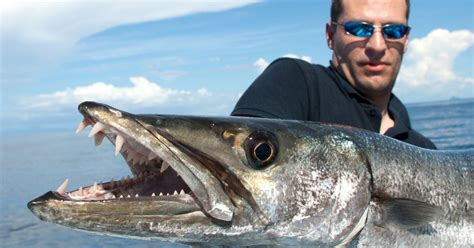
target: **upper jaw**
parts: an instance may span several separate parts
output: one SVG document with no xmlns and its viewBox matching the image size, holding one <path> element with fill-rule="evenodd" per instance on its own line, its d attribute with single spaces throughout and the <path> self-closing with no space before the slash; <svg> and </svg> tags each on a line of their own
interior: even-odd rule
<svg viewBox="0 0 474 248">
<path fill-rule="evenodd" d="M 234 213 L 234 206 L 229 197 L 224 191 L 221 182 L 202 163 L 202 161 L 196 158 L 192 151 L 164 131 L 159 126 L 153 125 L 151 129 L 148 123 L 141 120 L 140 116 L 133 115 L 102 104 L 91 102 L 85 102 L 79 105 L 79 110 L 84 116 L 84 120 L 80 125 L 78 129 L 79 131 L 88 125 L 94 125 L 90 135 L 100 140 L 100 135 L 105 135 L 112 143 L 116 145 L 116 154 L 120 153 L 126 158 L 131 169 L 134 174 L 138 174 L 143 170 L 133 162 L 143 160 L 143 157 L 152 158 L 156 161 L 162 160 L 161 168 L 158 166 L 144 166 L 149 170 L 162 170 L 163 165 L 169 165 L 183 180 L 192 192 L 193 196 L 206 214 L 216 219 L 223 221 L 231 221 Z M 133 153 L 141 155 L 135 155 L 135 159 L 130 154 Z M 154 118 L 165 118 L 157 116 Z"/>
</svg>

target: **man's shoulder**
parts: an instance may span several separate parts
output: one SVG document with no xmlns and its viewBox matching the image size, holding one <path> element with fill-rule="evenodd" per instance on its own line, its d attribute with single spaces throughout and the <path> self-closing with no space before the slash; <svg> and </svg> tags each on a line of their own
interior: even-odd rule
<svg viewBox="0 0 474 248">
<path fill-rule="evenodd" d="M 291 58 L 280 58 L 273 61 L 252 84 L 238 101 L 231 115 L 247 115 L 267 117 L 276 117 L 288 119 L 308 119 L 309 113 L 318 108 L 316 99 L 319 98 L 319 86 L 321 81 L 328 81 L 327 76 L 321 74 L 327 74 L 327 68 L 321 65 L 313 64 L 303 60 Z"/>
<path fill-rule="evenodd" d="M 333 90 L 337 88 L 337 77 L 334 71 L 330 69 L 330 67 L 319 64 L 311 63 L 301 59 L 284 57 L 274 60 L 268 67 L 264 73 L 272 75 L 277 73 L 282 78 L 286 78 L 291 79 L 292 83 L 299 84 L 304 83 L 305 85 L 304 90 L 311 94 L 317 92 L 321 91 Z M 304 80 L 297 80 L 298 78 Z"/>
</svg>

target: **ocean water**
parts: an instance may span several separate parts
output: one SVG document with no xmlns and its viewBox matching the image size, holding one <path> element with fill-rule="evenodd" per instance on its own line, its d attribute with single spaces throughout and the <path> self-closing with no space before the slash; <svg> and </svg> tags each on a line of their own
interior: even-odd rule
<svg viewBox="0 0 474 248">
<path fill-rule="evenodd" d="M 107 142 L 98 147 L 93 146 L 93 139 L 87 137 L 87 131 L 78 135 L 71 133 L 56 133 L 22 134 L 8 135 L 1 140 L 0 189 L 0 247 L 7 247 L 167 247 L 187 247 L 183 245 L 152 241 L 135 240 L 90 234 L 39 221 L 26 207 L 26 203 L 32 199 L 50 190 L 55 189 L 68 177 L 70 184 L 69 189 L 77 188 L 81 185 L 91 184 L 95 181 L 108 181 L 113 178 L 117 179 L 129 174 L 128 168 L 120 156 L 115 158 L 112 145 Z M 431 139 L 439 149 L 461 149 L 474 148 L 474 99 L 412 104 L 407 106 L 411 117 L 413 127 L 418 131 Z"/>
</svg>

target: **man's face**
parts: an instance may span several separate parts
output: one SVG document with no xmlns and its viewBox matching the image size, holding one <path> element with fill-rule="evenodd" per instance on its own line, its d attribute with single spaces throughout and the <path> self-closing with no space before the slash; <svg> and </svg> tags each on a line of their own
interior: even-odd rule
<svg viewBox="0 0 474 248">
<path fill-rule="evenodd" d="M 336 67 L 357 90 L 365 96 L 372 100 L 376 100 L 382 98 L 387 98 L 390 94 L 392 89 L 400 67 L 403 54 L 407 51 L 408 36 L 396 40 L 384 38 L 380 28 L 376 28 L 372 36 L 368 38 L 362 38 L 353 36 L 346 34 L 343 25 L 330 25 L 330 22 L 327 26 L 327 37 L 329 46 L 333 51 L 332 62 Z M 347 0 L 343 2 L 343 11 L 337 21 L 339 23 L 345 23 L 349 21 L 363 21 L 378 26 L 382 26 L 386 24 L 407 24 L 406 13 L 406 4 L 405 0 Z"/>
</svg>

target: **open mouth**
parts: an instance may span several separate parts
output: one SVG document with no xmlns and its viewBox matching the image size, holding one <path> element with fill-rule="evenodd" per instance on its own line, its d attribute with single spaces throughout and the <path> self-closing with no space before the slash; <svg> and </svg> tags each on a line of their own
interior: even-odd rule
<svg viewBox="0 0 474 248">
<path fill-rule="evenodd" d="M 97 121 L 90 117 L 85 117 L 77 129 L 76 133 L 80 132 L 90 125 L 93 126 L 88 137 L 94 137 L 96 146 L 100 145 L 105 137 L 111 141 L 115 146 L 115 151 L 116 155 L 121 154 L 127 162 L 131 170 L 133 177 L 129 176 L 120 180 L 86 186 L 70 192 L 66 192 L 68 179 L 57 189 L 57 193 L 66 199 L 73 200 L 89 201 L 94 200 L 107 200 L 129 198 L 149 198 L 167 196 L 182 196 L 180 197 L 192 196 L 192 191 L 178 173 L 166 162 L 161 159 L 158 155 L 130 137 L 116 129 L 101 122 Z"/>
<path fill-rule="evenodd" d="M 127 201 L 158 201 L 164 204 L 169 203 L 183 203 L 194 211 L 200 211 L 206 215 L 222 221 L 231 221 L 235 207 L 227 194 L 230 188 L 225 186 L 233 182 L 223 182 L 230 179 L 223 172 L 223 166 L 211 157 L 188 145 L 182 143 L 171 135 L 153 124 L 147 124 L 148 120 L 154 123 L 162 121 L 159 116 L 139 116 L 120 111 L 109 106 L 92 102 L 84 102 L 79 106 L 79 110 L 85 117 L 75 132 L 79 133 L 87 127 L 92 126 L 89 137 L 95 137 L 95 145 L 100 145 L 105 137 L 115 146 L 115 155 L 121 154 L 126 161 L 131 171 L 132 177 L 123 178 L 119 180 L 85 186 L 72 191 L 67 191 L 68 179 L 51 195 L 65 201 L 95 202 L 100 201 L 114 202 Z"/>
</svg>

